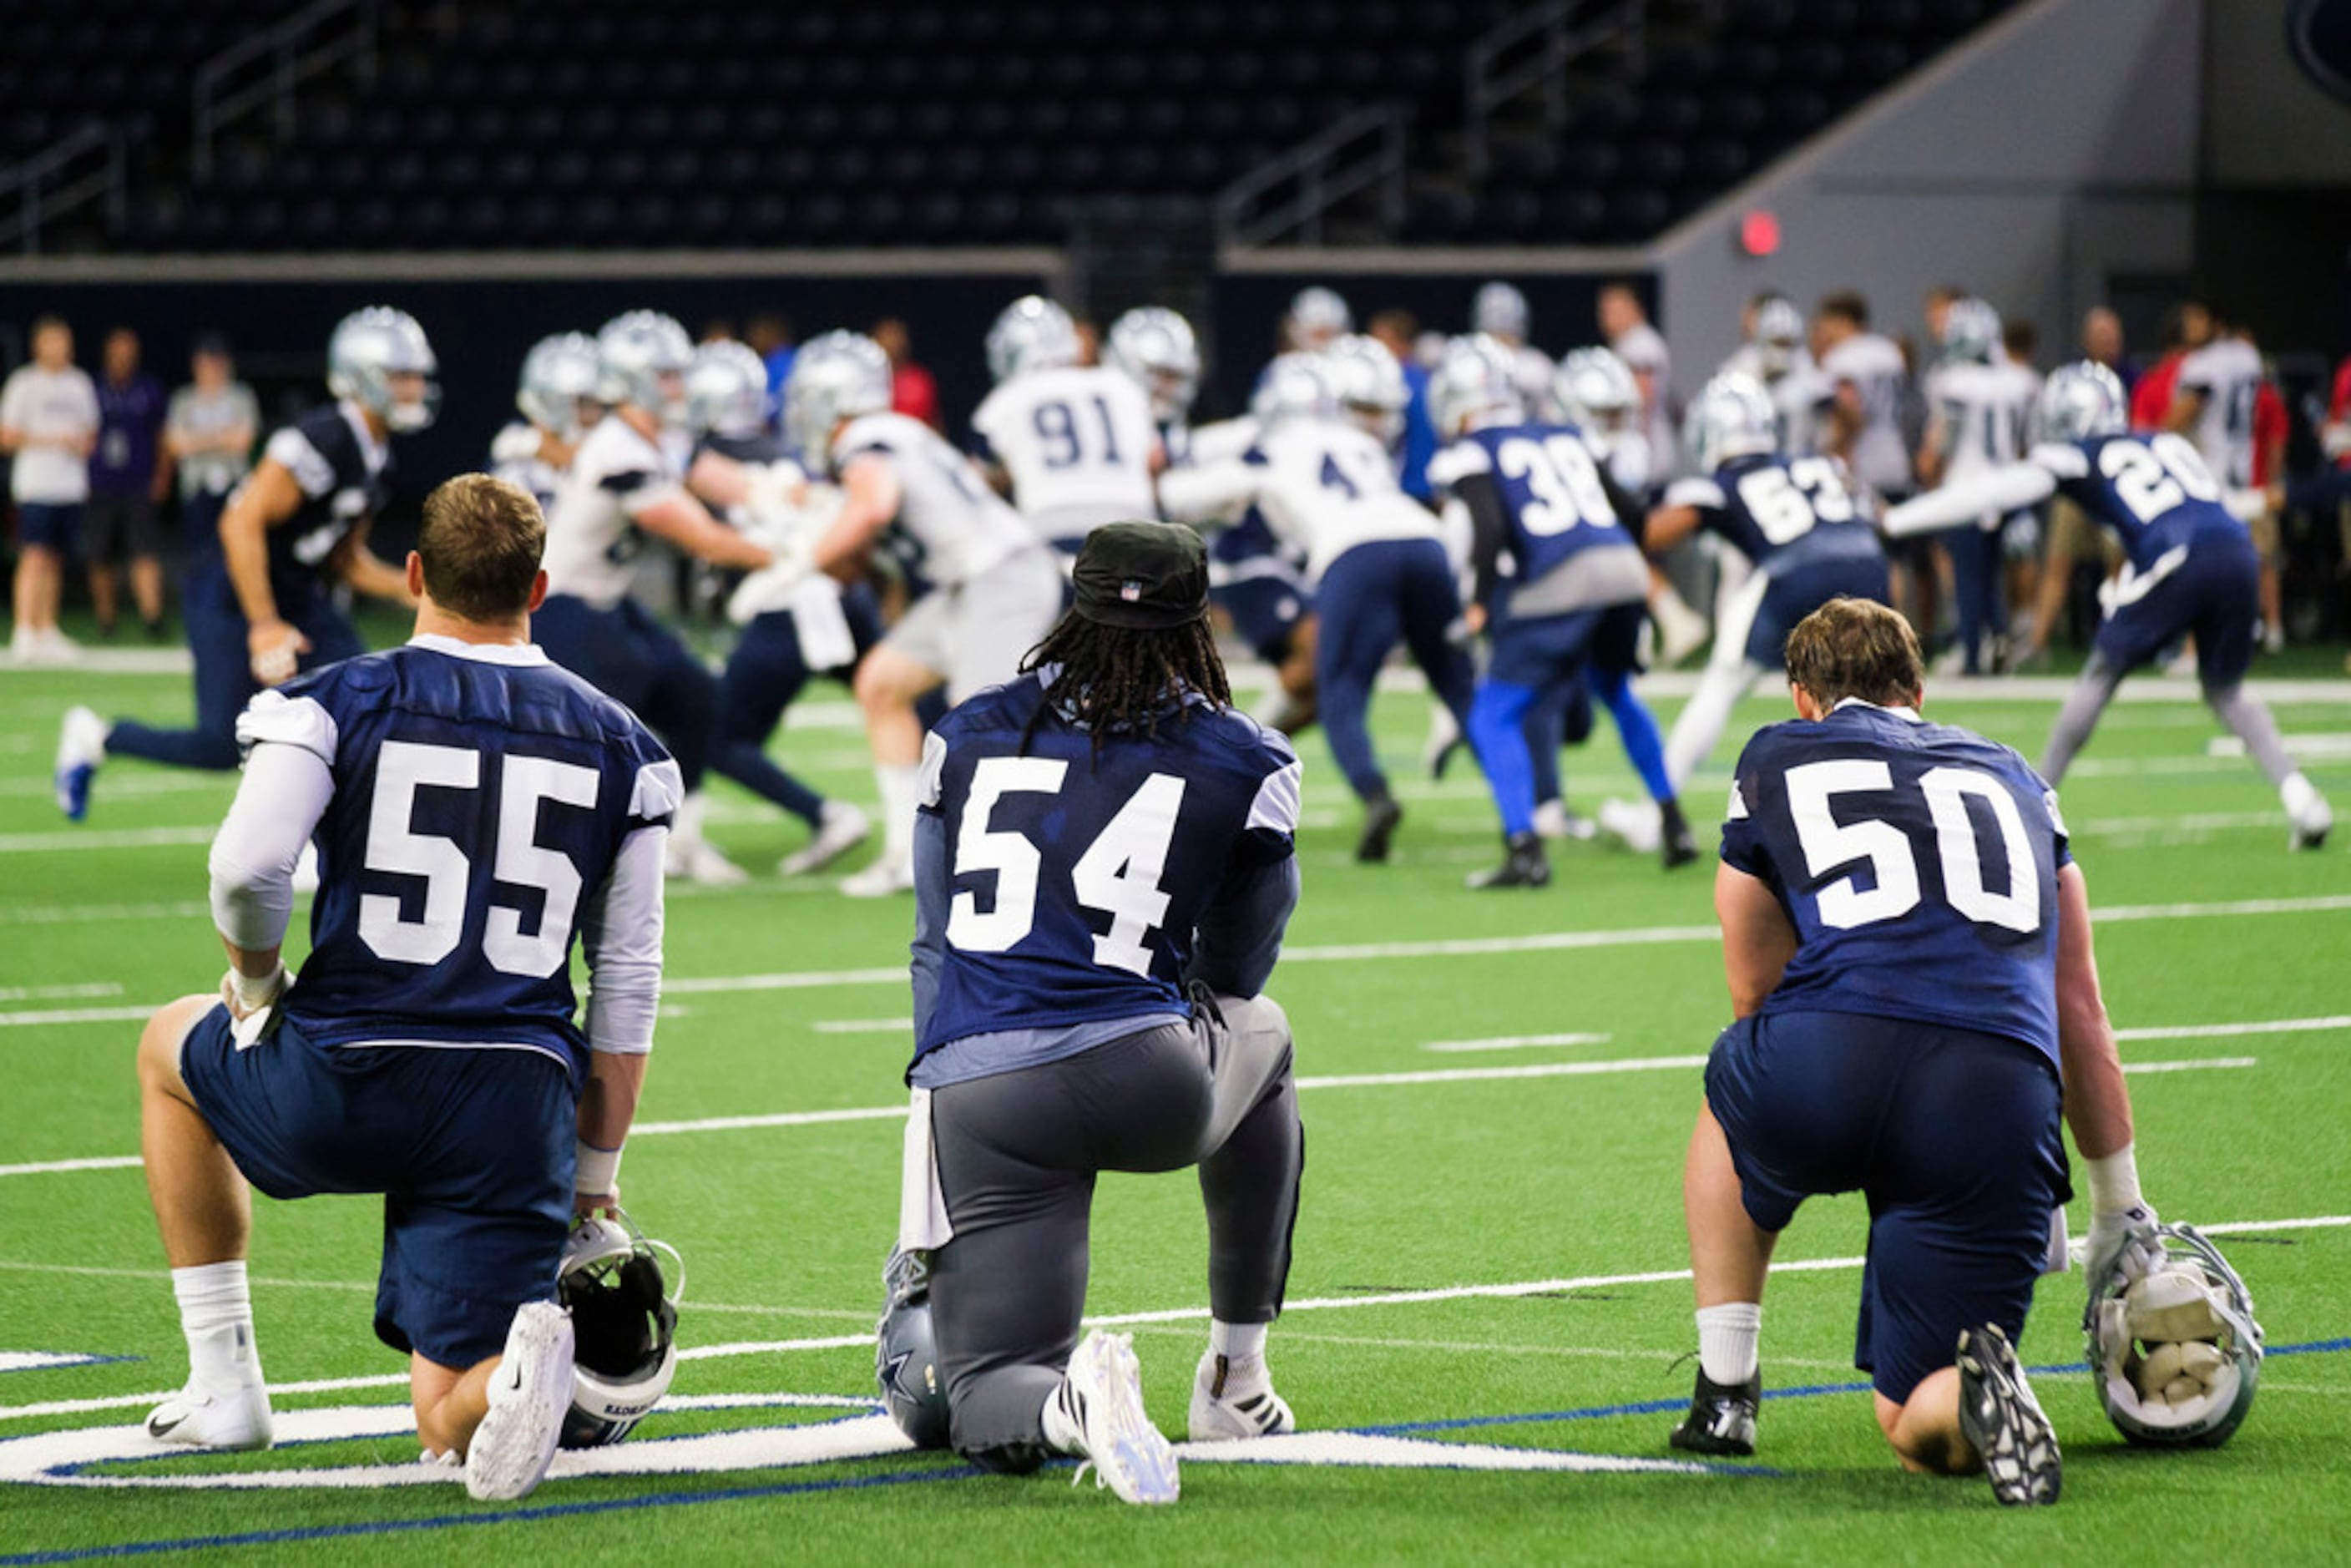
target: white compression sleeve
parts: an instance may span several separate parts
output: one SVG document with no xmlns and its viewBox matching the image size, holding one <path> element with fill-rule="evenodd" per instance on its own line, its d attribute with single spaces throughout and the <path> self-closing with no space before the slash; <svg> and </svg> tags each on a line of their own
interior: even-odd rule
<svg viewBox="0 0 2351 1568">
<path fill-rule="evenodd" d="M 1890 537 L 1902 537 L 1979 521 L 1987 515 L 2001 515 L 2038 503 L 2056 491 L 2056 477 L 2034 463 L 2012 465 L 1944 485 L 1940 488 L 1894 507 L 1884 518 L 1883 531 Z"/>
<path fill-rule="evenodd" d="M 668 829 L 654 825 L 639 829 L 625 839 L 604 885 L 589 904 L 581 918 L 581 941 L 591 977 L 585 1031 L 593 1051 L 638 1055 L 651 1051 L 660 995 L 664 909 L 664 865 Z"/>
<path fill-rule="evenodd" d="M 236 797 L 212 846 L 209 862 L 211 904 L 219 934 L 241 949 L 262 950 L 281 945 L 291 916 L 294 865 L 334 795 L 331 769 L 317 753 L 298 745 L 266 743 L 252 747 Z"/>
</svg>

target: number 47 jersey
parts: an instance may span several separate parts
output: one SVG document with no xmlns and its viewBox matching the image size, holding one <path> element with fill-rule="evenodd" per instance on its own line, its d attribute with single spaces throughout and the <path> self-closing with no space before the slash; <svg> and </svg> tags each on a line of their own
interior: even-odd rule
<svg viewBox="0 0 2351 1568">
<path fill-rule="evenodd" d="M 1848 700 L 1823 720 L 1776 723 L 1757 732 L 1739 758 L 1723 834 L 1722 862 L 1768 884 L 1796 930 L 1799 948 L 1761 1010 L 1846 1012 L 1927 1021 L 2008 1036 L 2058 1059 L 2054 1000 L 2058 871 L 2072 860 L 2054 794 L 2016 752 L 1960 728 L 1926 723 L 1912 712 Z"/>
</svg>

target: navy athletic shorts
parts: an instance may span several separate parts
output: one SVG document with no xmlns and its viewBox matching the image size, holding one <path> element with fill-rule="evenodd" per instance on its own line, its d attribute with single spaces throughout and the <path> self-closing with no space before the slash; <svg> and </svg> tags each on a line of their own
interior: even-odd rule
<svg viewBox="0 0 2351 1568">
<path fill-rule="evenodd" d="M 2239 529 L 2234 535 L 2215 532 L 2194 538 L 2183 562 L 2114 609 L 2096 632 L 2095 647 L 2107 666 L 2126 672 L 2153 662 L 2185 635 L 2194 633 L 2200 685 L 2220 691 L 2241 684 L 2251 667 L 2259 621 L 2260 559 L 2249 535 Z"/>
</svg>

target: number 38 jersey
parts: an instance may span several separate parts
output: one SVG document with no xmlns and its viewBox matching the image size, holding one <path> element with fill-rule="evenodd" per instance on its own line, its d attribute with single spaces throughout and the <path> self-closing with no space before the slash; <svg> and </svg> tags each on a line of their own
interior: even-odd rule
<svg viewBox="0 0 2351 1568">
<path fill-rule="evenodd" d="M 1510 525 L 1509 549 L 1517 582 L 1533 582 L 1578 552 L 1600 545 L 1631 546 L 1635 541 L 1620 524 L 1601 477 L 1601 468 L 1578 430 L 1571 425 L 1527 424 L 1484 427 L 1468 432 L 1432 463 L 1432 481 L 1458 490 L 1475 475 L 1489 475 L 1502 512 Z"/>
<path fill-rule="evenodd" d="M 2057 478 L 2059 491 L 2119 536 L 2135 572 L 2148 573 L 2166 554 L 2208 536 L 2247 538 L 2248 528 L 2221 505 L 2220 489 L 2197 449 L 2180 434 L 2098 436 L 2076 442 L 2043 444 L 2033 448 L 2028 457 Z"/>
<path fill-rule="evenodd" d="M 2071 859 L 2054 794 L 2016 752 L 1959 728 L 1926 723 L 1912 712 L 1849 701 L 1820 722 L 1787 721 L 1760 729 L 1739 759 L 1723 831 L 1722 862 L 1770 886 L 1796 930 L 1799 947 L 1762 1011 L 1838 1011 L 1923 1020 L 2009 1036 L 2058 1059 L 2054 984 L 2058 928 L 2056 874 Z"/>
<path fill-rule="evenodd" d="M 1687 506 L 1698 509 L 1700 526 L 1717 534 L 1756 565 L 1771 570 L 1801 560 L 1882 554 L 1866 507 L 1851 487 L 1844 467 L 1834 459 L 1820 456 L 1793 458 L 1758 455 L 1734 458 L 1723 464 L 1711 477 L 1683 478 L 1668 487 L 1663 503 L 1668 507 Z"/>
<path fill-rule="evenodd" d="M 538 1050 L 581 1071 L 586 1060 L 569 964 L 573 942 L 597 910 L 616 920 L 630 913 L 603 907 L 607 883 L 624 841 L 638 830 L 664 825 L 683 792 L 676 764 L 627 709 L 549 662 L 537 647 L 490 648 L 434 638 L 334 664 L 256 698 L 238 723 L 243 744 L 295 744 L 327 762 L 334 789 L 314 834 L 321 883 L 311 911 L 311 949 L 283 1009 L 314 1045 L 500 1046 Z M 647 933 L 612 933 L 612 941 L 636 947 Z M 659 904 L 648 913 L 658 951 Z"/>
<path fill-rule="evenodd" d="M 1182 983 L 1201 919 L 1223 885 L 1291 856 L 1300 800 L 1300 763 L 1285 740 L 1238 712 L 1193 704 L 1186 719 L 1169 712 L 1153 735 L 1120 734 L 1102 746 L 1053 706 L 1046 685 L 1033 674 L 971 699 L 943 719 L 926 745 L 921 810 L 941 820 L 949 876 L 935 999 L 917 1041 L 917 1055 L 971 1036 L 1188 1011 Z"/>
</svg>

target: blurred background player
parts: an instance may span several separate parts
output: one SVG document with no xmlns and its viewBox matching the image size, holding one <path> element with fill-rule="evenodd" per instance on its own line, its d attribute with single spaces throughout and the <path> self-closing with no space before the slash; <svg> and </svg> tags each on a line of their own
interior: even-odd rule
<svg viewBox="0 0 2351 1568">
<path fill-rule="evenodd" d="M 84 514 L 85 559 L 99 635 L 110 640 L 117 628 L 123 573 L 126 567 L 133 602 L 150 641 L 160 641 L 165 630 L 164 534 L 159 507 L 170 492 L 173 458 L 162 438 L 168 405 L 162 383 L 142 368 L 139 335 L 124 327 L 108 333 L 96 389 L 100 413 L 99 440 L 89 459 L 89 497 Z"/>
<path fill-rule="evenodd" d="M 261 431 L 258 402 L 251 387 L 235 378 L 234 362 L 225 339 L 208 333 L 197 340 L 191 354 L 191 382 L 174 391 L 167 413 L 162 441 L 173 458 L 179 497 L 181 534 L 186 555 L 182 564 L 183 580 L 207 551 L 217 549 L 217 522 L 227 497 L 251 469 L 253 449 Z"/>
<path fill-rule="evenodd" d="M 1144 393 L 1162 447 L 1170 461 L 1176 461 L 1187 439 L 1191 408 L 1198 392 L 1202 365 L 1196 335 L 1188 321 L 1177 311 L 1155 305 L 1130 308 L 1114 321 L 1103 343 L 1102 365 L 1128 378 Z"/>
<path fill-rule="evenodd" d="M 492 441 L 489 471 L 533 494 L 544 509 L 551 509 L 562 476 L 585 434 L 604 415 L 598 396 L 602 370 L 596 340 L 580 332 L 552 334 L 535 344 L 524 358 L 516 403 L 524 419 L 506 424 Z"/>
<path fill-rule="evenodd" d="M 2210 338 L 2179 360 L 2176 391 L 2159 428 L 2188 435 L 2224 493 L 2263 484 L 2282 472 L 2286 434 L 2283 410 L 2250 330 L 2216 308 L 2210 312 Z M 2261 565 L 2262 641 L 2273 651 L 2283 647 L 2278 518 L 2265 507 L 2249 519 Z"/>
<path fill-rule="evenodd" d="M 1889 338 L 1870 330 L 1868 302 L 1855 291 L 1837 291 L 1822 298 L 1813 322 L 1812 349 L 1825 392 L 1818 449 L 1841 461 L 1853 476 L 1889 505 L 1907 497 L 1916 488 L 1909 445 L 1901 421 L 1911 378 L 1901 349 Z M 1932 646 L 1940 600 L 1939 570 L 1931 541 L 1909 540 L 1888 552 L 1896 604 L 1904 610 L 1925 645 Z"/>
<path fill-rule="evenodd" d="M 1065 556 L 1072 556 L 1092 528 L 1105 522 L 1155 517 L 1154 475 L 1165 464 L 1150 399 L 1131 375 L 1105 366 L 1081 364 L 1079 340 L 1068 312 L 1053 301 L 1029 295 L 1000 313 L 987 337 L 987 355 L 996 385 L 973 413 L 972 427 L 1004 490 L 1038 536 Z"/>
<path fill-rule="evenodd" d="M 1495 280 L 1481 284 L 1473 297 L 1468 332 L 1490 337 L 1509 353 L 1512 366 L 1512 382 L 1522 404 L 1530 410 L 1543 407 L 1557 367 L 1550 356 L 1531 344 L 1531 310 L 1522 291 L 1506 281 Z"/>
<path fill-rule="evenodd" d="M 72 330 L 61 318 L 45 315 L 32 325 L 32 361 L 15 370 L 0 391 L 0 453 L 10 455 L 10 496 L 16 505 L 18 555 L 13 583 L 11 654 L 20 661 L 59 662 L 71 659 L 78 647 L 57 625 L 66 563 L 78 550 L 82 510 L 89 495 L 89 459 L 98 437 L 101 416 L 89 376 L 74 364 Z"/>
<path fill-rule="evenodd" d="M 1280 352 L 1320 352 L 1341 336 L 1353 330 L 1353 312 L 1345 299 L 1334 290 L 1320 285 L 1301 288 L 1293 298 L 1280 325 Z"/>
<path fill-rule="evenodd" d="M 336 584 L 404 605 L 412 603 L 405 576 L 367 549 L 368 529 L 390 490 L 391 438 L 426 430 L 438 412 L 437 361 L 422 328 L 404 311 L 372 306 L 344 318 L 328 347 L 328 387 L 336 401 L 310 410 L 270 436 L 260 462 L 230 497 L 219 517 L 216 548 L 204 552 L 185 575 L 182 607 L 194 664 L 195 725 L 188 730 L 161 730 L 128 718 L 109 724 L 83 706 L 66 715 L 57 758 L 58 804 L 75 821 L 86 815 L 93 774 L 107 757 L 133 757 L 182 767 L 227 770 L 239 766 L 236 717 L 255 694 L 307 670 L 360 653 L 364 643 L 331 594 Z"/>
<path fill-rule="evenodd" d="M 2040 379 L 2031 369 L 2009 360 L 1999 315 L 1988 302 L 1970 296 L 1950 302 L 1944 314 L 1939 361 L 1928 379 L 1928 427 L 1916 461 L 1920 487 L 1933 488 L 2019 459 L 2027 440 Z M 2011 518 L 1993 512 L 1976 529 L 1950 529 L 1942 538 L 1954 570 L 1960 672 L 1970 676 L 2005 662 L 1999 656 L 2007 631 L 2002 537 Z"/>
<path fill-rule="evenodd" d="M 1417 356 L 1416 340 L 1419 336 L 1416 319 L 1410 311 L 1388 308 L 1373 317 L 1365 332 L 1384 345 L 1397 361 L 1405 383 L 1405 433 L 1399 452 L 1400 483 L 1406 494 L 1426 503 L 1431 501 L 1432 490 L 1426 468 L 1437 444 L 1426 402 L 1429 370 Z"/>
<path fill-rule="evenodd" d="M 1802 312 L 1786 296 L 1769 290 L 1751 300 L 1747 314 L 1749 332 L 1741 346 L 1724 361 L 1718 373 L 1746 373 L 1766 388 L 1779 414 L 1781 451 L 1790 455 L 1808 455 L 1817 448 L 1820 408 L 1831 396 L 1808 348 Z"/>
</svg>

